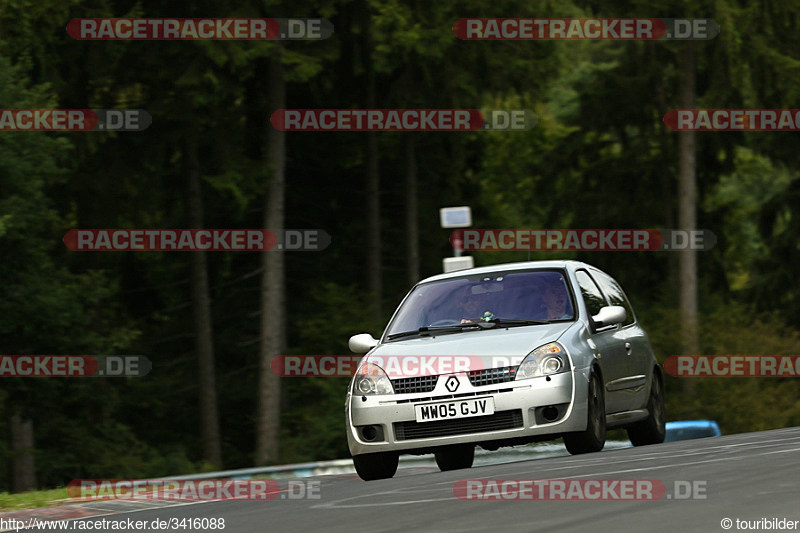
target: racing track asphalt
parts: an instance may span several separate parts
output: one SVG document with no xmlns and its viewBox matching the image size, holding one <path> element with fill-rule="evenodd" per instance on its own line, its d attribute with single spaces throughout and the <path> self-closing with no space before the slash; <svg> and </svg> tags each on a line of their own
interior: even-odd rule
<svg viewBox="0 0 800 533">
<path fill-rule="evenodd" d="M 333 475 L 302 479 L 319 483 L 319 499 L 287 500 L 283 491 L 274 501 L 225 501 L 201 502 L 103 514 L 102 518 L 145 520 L 176 518 L 225 518 L 225 533 L 256 532 L 384 532 L 434 531 L 439 532 L 504 531 L 601 531 L 606 532 L 629 531 L 665 532 L 688 531 L 723 531 L 720 523 L 723 518 L 750 520 L 779 517 L 800 521 L 800 427 L 606 451 L 594 454 L 549 458 L 477 467 L 467 470 L 440 472 L 434 468 L 401 469 L 393 479 L 364 482 L 354 475 Z M 662 480 L 670 497 L 676 480 L 705 483 L 705 499 L 678 499 L 666 497 L 655 501 L 465 501 L 454 497 L 453 484 L 462 479 L 641 479 Z M 285 490 L 291 480 L 280 480 L 280 489 Z"/>
</svg>

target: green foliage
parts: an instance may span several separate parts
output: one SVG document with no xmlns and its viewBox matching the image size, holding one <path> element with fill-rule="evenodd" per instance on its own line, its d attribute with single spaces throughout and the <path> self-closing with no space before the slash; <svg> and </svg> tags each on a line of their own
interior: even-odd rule
<svg viewBox="0 0 800 533">
<path fill-rule="evenodd" d="M 5 492 L 0 492 L 0 509 L 6 511 L 45 507 L 70 502 L 67 499 L 68 494 L 66 488 L 61 488 L 12 494 Z"/>
<path fill-rule="evenodd" d="M 378 107 L 531 109 L 539 117 L 535 129 L 523 132 L 388 134 L 379 135 L 384 316 L 370 316 L 365 293 L 364 137 L 355 133 L 287 133 L 286 227 L 325 229 L 333 238 L 329 250 L 286 255 L 288 354 L 348 354 L 347 338 L 362 331 L 378 335 L 408 288 L 405 249 L 405 135 L 416 135 L 421 275 L 437 274 L 450 250 L 446 231 L 438 228 L 437 209 L 449 205 L 472 205 L 476 228 L 673 228 L 676 223 L 677 135 L 664 129 L 663 113 L 678 106 L 678 57 L 686 42 L 461 41 L 451 33 L 455 19 L 503 14 L 516 17 L 711 16 L 723 27 L 718 38 L 697 43 L 697 107 L 794 107 L 800 85 L 800 17 L 795 3 L 676 2 L 532 1 L 400 2 L 396 0 L 271 2 L 195 1 L 185 5 L 186 16 L 280 16 L 281 10 L 331 18 L 336 29 L 330 40 L 315 42 L 92 42 L 70 40 L 63 28 L 72 17 L 172 16 L 171 5 L 104 1 L 13 0 L 0 4 L 0 102 L 3 108 L 132 107 L 150 110 L 154 123 L 145 133 L 0 133 L 0 335 L 3 353 L 141 353 L 153 360 L 153 373 L 139 380 L 4 380 L 0 392 L 0 431 L 13 410 L 34 419 L 40 485 L 53 487 L 80 476 L 113 477 L 161 476 L 205 469 L 198 444 L 197 388 L 186 253 L 70 253 L 60 241 L 68 228 L 171 228 L 185 225 L 181 142 L 191 132 L 199 142 L 206 227 L 261 227 L 267 176 L 263 150 L 269 130 L 267 62 L 280 45 L 287 82 L 288 108 L 363 108 L 368 64 L 373 63 Z M 702 353 L 799 353 L 796 326 L 800 312 L 795 266 L 800 263 L 800 183 L 794 133 L 698 134 L 698 225 L 714 231 L 718 247 L 700 255 Z M 252 466 L 257 381 L 261 253 L 210 253 L 208 258 L 214 325 L 218 397 L 226 468 Z M 727 433 L 799 424 L 796 379 L 699 380 L 691 397 L 677 379 L 667 378 L 669 419 L 715 417 Z M 533 253 L 530 259 L 577 258 L 599 266 L 620 279 L 650 334 L 660 359 L 678 353 L 676 255 L 672 253 Z M 343 402 L 347 379 L 283 378 L 282 462 L 346 457 Z M 526 259 L 526 252 L 475 253 L 478 265 Z M 7 444 L 0 438 L 0 461 L 9 459 Z M 8 487 L 7 471 L 0 468 L 0 487 Z"/>
<path fill-rule="evenodd" d="M 723 434 L 773 429 L 800 425 L 800 404 L 797 400 L 800 393 L 800 385 L 796 378 L 678 378 L 665 376 L 666 392 L 666 405 L 668 420 L 704 419 L 718 420 Z M 735 303 L 717 304 L 702 317 L 700 335 L 701 348 L 700 353 L 706 355 L 795 355 L 800 353 L 800 333 L 786 324 L 779 313 L 766 314 L 755 312 L 751 306 Z M 664 307 L 649 315 L 645 324 L 657 355 L 661 363 L 670 355 L 681 355 L 679 347 L 679 323 L 677 309 Z M 693 393 L 687 396 L 682 381 L 689 379 L 694 382 Z"/>
<path fill-rule="evenodd" d="M 706 197 L 704 208 L 709 213 L 722 212 L 722 224 L 726 227 L 725 240 L 724 261 L 727 266 L 728 282 L 732 290 L 739 291 L 752 287 L 753 281 L 751 277 L 757 260 L 769 252 L 768 245 L 759 233 L 759 214 L 766 204 L 773 202 L 780 196 L 785 194 L 791 182 L 799 177 L 797 171 L 792 171 L 782 166 L 777 167 L 769 158 L 755 153 L 750 149 L 738 146 L 734 154 L 734 172 L 723 176 Z M 787 230 L 785 221 L 779 221 L 776 231 L 783 232 Z"/>
<path fill-rule="evenodd" d="M 65 252 L 62 241 L 67 225 L 52 201 L 55 188 L 64 181 L 63 159 L 69 152 L 69 144 L 62 138 L 33 133 L 0 134 L 0 215 L 3 221 L 0 250 L 4 260 L 0 266 L 0 317 L 0 334 L 4 340 L 3 354 L 108 354 L 125 349 L 138 332 L 124 325 L 118 308 L 111 300 L 118 290 L 114 281 L 101 271 L 73 272 L 62 263 Z M 13 378 L 4 381 L 3 419 L 15 412 L 34 419 L 37 437 L 39 462 L 46 465 L 62 451 L 55 442 L 55 435 L 64 427 L 64 421 L 48 419 L 49 415 L 66 405 L 65 396 L 75 401 L 86 400 L 93 394 L 86 383 L 79 380 L 57 380 Z M 0 100 L 6 108 L 55 108 L 45 84 L 29 88 L 19 69 L 0 55 Z M 43 483 L 61 483 L 57 473 L 40 478 Z M 85 428 L 91 417 L 84 412 L 81 427 Z M 2 448 L 3 459 L 8 459 L 9 449 Z M 111 408 L 114 403 L 107 398 L 104 408 Z"/>
<path fill-rule="evenodd" d="M 343 405 L 349 378 L 290 378 L 281 379 L 286 401 L 282 423 L 283 462 L 295 462 L 341 458 L 347 455 L 344 427 L 344 414 Z M 349 337 L 358 333 L 371 332 L 374 336 L 378 336 L 384 324 L 379 323 L 369 314 L 366 295 L 354 287 L 340 286 L 326 281 L 312 287 L 309 304 L 296 325 L 297 340 L 290 352 L 296 354 L 353 356 L 347 345 Z"/>
</svg>

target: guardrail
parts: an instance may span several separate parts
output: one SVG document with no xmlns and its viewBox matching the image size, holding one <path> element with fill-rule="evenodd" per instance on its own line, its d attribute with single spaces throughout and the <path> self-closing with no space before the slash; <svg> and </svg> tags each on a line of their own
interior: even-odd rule
<svg viewBox="0 0 800 533">
<path fill-rule="evenodd" d="M 333 460 L 241 469 L 157 478 L 165 480 L 234 479 L 249 479 L 253 477 L 284 478 L 295 478 L 337 474 L 356 474 L 352 459 Z M 562 444 L 547 443 L 506 448 L 491 452 L 478 448 L 476 452 L 474 466 L 480 466 L 569 455 Z M 421 456 L 400 456 L 400 468 L 437 468 L 432 454 Z M 607 441 L 604 449 L 617 449 L 630 447 L 629 441 Z"/>
</svg>

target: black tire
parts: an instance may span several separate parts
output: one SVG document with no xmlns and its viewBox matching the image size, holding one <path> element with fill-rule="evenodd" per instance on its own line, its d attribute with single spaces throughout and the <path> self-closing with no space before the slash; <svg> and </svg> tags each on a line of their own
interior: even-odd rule
<svg viewBox="0 0 800 533">
<path fill-rule="evenodd" d="M 663 443 L 665 436 L 665 411 L 664 402 L 663 383 L 660 372 L 654 371 L 650 394 L 647 405 L 649 413 L 648 418 L 642 421 L 632 425 L 627 428 L 627 433 L 631 443 L 635 446 L 649 445 Z"/>
<path fill-rule="evenodd" d="M 589 381 L 587 427 L 585 431 L 566 434 L 562 437 L 569 453 L 573 455 L 596 452 L 603 449 L 606 438 L 606 425 L 604 395 L 601 381 L 598 375 L 593 373 Z"/>
<path fill-rule="evenodd" d="M 367 481 L 382 479 L 392 478 L 396 472 L 399 461 L 399 454 L 390 452 L 382 452 L 378 453 L 366 454 L 353 456 L 353 461 L 357 473 L 362 480 Z"/>
<path fill-rule="evenodd" d="M 474 459 L 475 446 L 471 444 L 465 445 L 455 445 L 438 448 L 434 453 L 437 464 L 441 471 L 447 471 L 470 468 L 472 466 Z"/>
</svg>

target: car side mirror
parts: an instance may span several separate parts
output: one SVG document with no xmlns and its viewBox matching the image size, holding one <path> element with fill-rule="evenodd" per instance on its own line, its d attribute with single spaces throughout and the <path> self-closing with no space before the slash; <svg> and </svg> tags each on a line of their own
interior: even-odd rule
<svg viewBox="0 0 800 533">
<path fill-rule="evenodd" d="M 595 328 L 600 328 L 623 323 L 627 319 L 627 314 L 625 308 L 621 306 L 608 306 L 601 308 L 597 315 L 592 316 Z"/>
<path fill-rule="evenodd" d="M 363 333 L 361 334 L 354 335 L 348 340 L 348 345 L 351 351 L 358 354 L 365 354 L 377 345 L 379 341 L 370 334 L 368 333 Z"/>
</svg>

